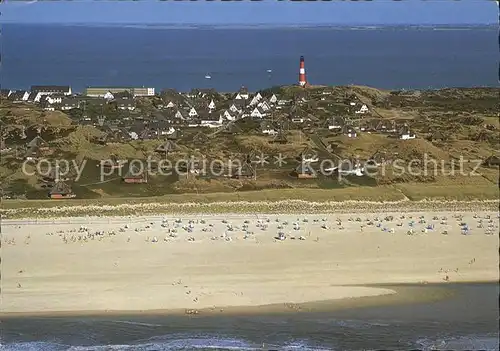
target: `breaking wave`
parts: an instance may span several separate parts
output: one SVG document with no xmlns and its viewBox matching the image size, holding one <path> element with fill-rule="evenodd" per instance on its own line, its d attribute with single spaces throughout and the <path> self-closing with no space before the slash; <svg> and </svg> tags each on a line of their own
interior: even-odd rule
<svg viewBox="0 0 500 351">
<path fill-rule="evenodd" d="M 421 350 L 427 351 L 436 350 L 452 350 L 457 351 L 474 350 L 497 351 L 499 350 L 499 337 L 497 336 L 490 335 L 488 336 L 464 336 L 433 339 L 421 339 L 417 340 L 417 344 Z"/>
<path fill-rule="evenodd" d="M 0 346 L 0 351 L 105 351 L 169 351 L 196 350 L 249 351 L 265 350 L 288 351 L 323 351 L 332 350 L 332 348 L 313 347 L 307 341 L 296 341 L 281 345 L 273 345 L 271 344 L 259 345 L 243 340 L 237 339 L 212 337 L 184 338 L 160 337 L 155 337 L 141 342 L 128 345 L 106 345 L 84 346 L 74 346 L 48 342 L 27 342 L 13 343 Z"/>
<path fill-rule="evenodd" d="M 275 351 L 334 351 L 331 347 L 326 348 L 313 345 L 309 342 L 301 340 L 279 345 L 268 344 L 260 345 L 240 339 L 211 337 L 199 337 L 195 338 L 187 337 L 168 337 L 166 336 L 153 338 L 129 345 L 106 345 L 84 346 L 74 346 L 53 342 L 23 342 L 0 345 L 0 351 L 133 351 L 161 351 L 204 350 L 209 351 L 213 350 L 230 351 L 256 351 L 260 350 Z M 434 338 L 425 338 L 416 340 L 415 345 L 418 349 L 427 351 L 434 350 L 452 350 L 457 351 L 464 350 L 481 350 L 494 351 L 499 350 L 498 341 L 498 336 L 493 336 L 469 336 Z M 375 350 L 378 348 L 367 348 Z"/>
</svg>

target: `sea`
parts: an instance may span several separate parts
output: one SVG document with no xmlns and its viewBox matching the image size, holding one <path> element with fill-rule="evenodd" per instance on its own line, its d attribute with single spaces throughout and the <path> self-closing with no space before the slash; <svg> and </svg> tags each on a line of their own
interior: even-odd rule
<svg viewBox="0 0 500 351">
<path fill-rule="evenodd" d="M 498 283 L 453 284 L 449 283 L 445 287 L 433 285 L 409 286 L 414 296 L 428 293 L 424 289 L 446 289 L 446 298 L 424 302 L 417 299 L 403 303 L 336 309 L 327 309 L 311 312 L 296 312 L 229 315 L 185 315 L 171 316 L 159 314 L 82 316 L 4 317 L 1 322 L 1 350 L 60 351 L 64 350 L 81 351 L 135 350 L 140 351 L 181 350 L 249 350 L 310 351 L 330 350 L 334 351 L 373 350 L 499 350 Z"/>
<path fill-rule="evenodd" d="M 157 91 L 168 88 L 186 91 L 196 88 L 213 88 L 223 92 L 235 91 L 243 85 L 252 91 L 279 85 L 297 84 L 299 57 L 304 55 L 308 82 L 315 85 L 365 85 L 385 89 L 429 89 L 451 87 L 499 86 L 499 39 L 498 28 L 493 26 L 445 27 L 394 26 L 388 27 L 275 27 L 175 27 L 128 25 L 37 25 L 3 24 L 0 39 L 2 61 L 0 79 L 2 88 L 29 89 L 31 85 L 70 85 L 74 91 L 82 91 L 87 86 L 137 86 L 154 87 Z"/>
</svg>

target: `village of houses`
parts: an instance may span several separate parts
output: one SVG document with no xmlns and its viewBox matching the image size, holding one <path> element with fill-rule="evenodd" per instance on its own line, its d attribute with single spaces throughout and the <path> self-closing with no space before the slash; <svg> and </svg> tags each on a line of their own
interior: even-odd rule
<svg viewBox="0 0 500 351">
<path fill-rule="evenodd" d="M 341 136 L 350 139 L 355 139 L 362 133 L 378 133 L 403 141 L 416 138 L 407 121 L 375 117 L 368 102 L 364 104 L 356 94 L 345 91 L 341 94 L 333 88 L 308 90 L 299 88 L 291 92 L 278 89 L 251 93 L 244 87 L 233 93 L 219 93 L 212 89 L 195 89 L 185 94 L 171 89 L 156 93 L 154 88 L 106 87 L 89 87 L 82 93 L 74 93 L 70 86 L 32 86 L 29 91 L 13 91 L 4 89 L 0 92 L 3 104 L 21 105 L 46 111 L 61 111 L 70 116 L 74 125 L 90 125 L 102 132 L 102 136 L 94 142 L 101 145 L 132 142 L 136 140 L 162 140 L 155 152 L 166 156 L 177 149 L 176 143 L 182 139 L 189 148 L 190 139 L 203 152 L 212 138 L 224 138 L 244 133 L 267 138 L 269 143 L 287 144 L 289 135 L 294 131 L 300 131 L 312 144 L 305 143 L 292 173 L 298 179 L 309 179 L 318 177 L 311 164 L 318 161 L 318 155 L 325 158 L 340 157 L 319 135 Z M 26 139 L 21 158 L 33 160 L 43 157 L 51 143 L 38 134 Z M 74 197 L 71 187 L 64 179 L 46 179 L 50 186 L 49 194 L 51 198 Z M 241 168 L 231 173 L 231 177 L 256 179 L 255 167 L 247 154 L 248 162 Z M 125 183 L 148 183 L 147 174 L 136 174 L 136 170 L 130 170 L 121 180 Z M 2 133 L 2 154 L 12 150 L 7 133 Z M 362 165 L 357 169 L 343 169 L 339 166 L 338 172 L 362 175 Z M 249 121 L 253 127 L 245 129 Z M 246 150 L 253 153 L 258 150 Z"/>
</svg>

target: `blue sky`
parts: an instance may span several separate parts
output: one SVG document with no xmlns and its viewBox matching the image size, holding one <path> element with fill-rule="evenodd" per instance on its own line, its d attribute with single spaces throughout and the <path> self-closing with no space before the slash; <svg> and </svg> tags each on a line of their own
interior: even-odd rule
<svg viewBox="0 0 500 351">
<path fill-rule="evenodd" d="M 2 23 L 127 23 L 148 24 L 152 23 L 173 24 L 226 24 L 231 25 L 244 24 L 260 24 L 277 25 L 284 24 L 303 25 L 326 24 L 491 24 L 498 23 L 498 6 L 496 1 L 488 0 L 463 0 L 459 1 L 447 0 L 405 0 L 401 1 L 375 0 L 368 2 L 335 1 L 329 2 L 279 2 L 275 0 L 265 0 L 261 2 L 207 2 L 203 1 L 193 2 L 162 2 L 155 0 L 125 1 L 102 1 L 82 0 L 78 1 L 6 0 L 1 7 Z"/>
</svg>

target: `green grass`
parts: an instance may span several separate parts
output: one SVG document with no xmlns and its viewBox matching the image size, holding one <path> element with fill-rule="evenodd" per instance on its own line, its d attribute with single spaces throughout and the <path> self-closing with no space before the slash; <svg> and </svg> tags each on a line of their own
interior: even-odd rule
<svg viewBox="0 0 500 351">
<path fill-rule="evenodd" d="M 483 200 L 496 200 L 499 196 L 493 192 L 494 187 L 480 187 L 475 189 L 471 186 L 430 186 L 408 185 L 364 187 L 349 187 L 338 189 L 279 189 L 228 193 L 186 194 L 141 198 L 124 198 L 53 200 L 4 200 L 0 212 L 5 218 L 41 218 L 87 216 L 100 216 L 155 215 L 163 213 L 191 214 L 202 213 L 315 213 L 369 211 L 399 211 L 410 210 L 414 211 L 431 210 L 460 210 L 497 209 L 498 203 L 494 201 L 487 202 Z M 429 200 L 422 203 L 414 200 Z"/>
<path fill-rule="evenodd" d="M 402 200 L 403 196 L 395 190 L 378 188 L 356 188 L 353 187 L 335 190 L 307 189 L 286 189 L 251 191 L 232 193 L 188 194 L 143 198 L 111 198 L 95 200 L 84 200 L 80 199 L 43 201 L 37 200 L 5 200 L 1 212 L 7 218 L 34 218 L 45 217 L 135 215 L 166 213 L 279 213 L 328 212 L 338 207 L 343 208 L 346 200 L 371 201 L 376 202 Z"/>
<path fill-rule="evenodd" d="M 459 201 L 482 200 L 498 200 L 499 196 L 498 187 L 493 184 L 481 184 L 475 185 L 471 184 L 461 185 L 433 185 L 411 184 L 399 184 L 394 186 L 401 191 L 407 197 L 412 201 L 429 200 L 444 200 Z"/>
<path fill-rule="evenodd" d="M 267 201 L 272 202 L 288 200 L 299 200 L 316 202 L 343 201 L 351 200 L 360 201 L 392 201 L 403 200 L 404 198 L 398 190 L 390 187 L 350 187 L 332 190 L 326 189 L 279 189 L 239 192 L 225 193 L 191 194 L 176 194 L 154 197 L 130 197 L 90 199 L 46 200 L 2 200 L 2 209 L 39 208 L 72 206 L 103 205 L 138 204 L 159 203 L 173 204 L 192 203 L 205 204 L 215 202 L 228 202 L 243 201 L 254 202 Z"/>
</svg>

